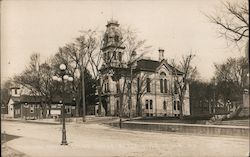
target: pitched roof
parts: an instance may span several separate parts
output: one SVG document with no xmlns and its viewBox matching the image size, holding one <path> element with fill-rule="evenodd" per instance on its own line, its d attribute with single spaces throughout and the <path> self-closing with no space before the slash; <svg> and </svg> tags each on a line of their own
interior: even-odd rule
<svg viewBox="0 0 250 157">
<path fill-rule="evenodd" d="M 37 103 L 42 102 L 40 101 L 44 99 L 40 96 L 35 96 L 25 95 L 21 95 L 20 98 L 20 102 L 35 103 Z"/>
<path fill-rule="evenodd" d="M 40 96 L 24 95 L 19 96 L 21 97 L 16 97 L 12 96 L 11 98 L 14 102 L 15 103 L 40 103 L 41 101 L 45 101 L 45 97 Z M 54 97 L 52 99 L 52 103 L 60 103 L 62 100 L 63 99 L 59 96 Z M 67 103 L 71 103 L 73 102 L 73 98 L 69 96 L 65 96 L 64 98 L 64 102 Z"/>
<path fill-rule="evenodd" d="M 138 61 L 137 60 L 137 65 L 136 69 L 140 70 L 151 71 L 155 71 L 158 66 L 159 68 L 160 63 L 161 62 L 147 59 L 142 59 Z"/>
<path fill-rule="evenodd" d="M 161 62 L 153 60 L 147 59 L 142 59 L 138 61 L 137 62 L 137 68 L 135 69 L 145 71 L 149 71 L 153 72 L 157 70 L 158 67 L 162 64 L 164 64 L 170 68 L 172 72 L 175 70 L 176 70 L 178 75 L 181 74 L 183 74 L 183 72 L 182 72 L 168 63 L 166 60 L 162 60 Z"/>
<path fill-rule="evenodd" d="M 13 103 L 20 102 L 20 97 L 13 96 L 9 98 L 11 99 L 15 102 Z"/>
</svg>

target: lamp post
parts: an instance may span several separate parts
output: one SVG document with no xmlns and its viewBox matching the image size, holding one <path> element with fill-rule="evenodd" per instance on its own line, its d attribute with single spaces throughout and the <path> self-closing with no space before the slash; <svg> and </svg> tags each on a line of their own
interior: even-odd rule
<svg viewBox="0 0 250 157">
<path fill-rule="evenodd" d="M 27 112 L 28 104 L 26 102 L 24 106 L 25 110 L 25 120 L 27 120 Z"/>
<path fill-rule="evenodd" d="M 61 69 L 61 74 L 60 72 L 59 77 L 57 76 L 53 76 L 52 80 L 53 79 L 55 81 L 62 82 L 62 91 L 63 89 L 62 94 L 63 92 L 62 99 L 62 103 L 63 103 L 61 115 L 62 115 L 62 138 L 61 145 L 68 145 L 66 138 L 66 134 L 65 119 L 65 102 L 64 98 L 65 88 L 65 82 L 68 81 L 72 82 L 73 81 L 73 77 L 68 76 L 66 73 L 66 66 L 65 64 L 61 64 L 59 67 L 60 71 Z"/>
</svg>

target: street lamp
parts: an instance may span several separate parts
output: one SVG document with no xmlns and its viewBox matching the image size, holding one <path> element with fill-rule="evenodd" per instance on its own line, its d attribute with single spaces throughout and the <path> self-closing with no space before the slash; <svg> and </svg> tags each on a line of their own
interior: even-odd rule
<svg viewBox="0 0 250 157">
<path fill-rule="evenodd" d="M 61 145 L 68 145 L 66 138 L 66 134 L 65 119 L 65 102 L 64 98 L 65 88 L 65 82 L 67 81 L 71 81 L 69 82 L 73 81 L 73 77 L 68 76 L 66 73 L 66 66 L 65 64 L 61 64 L 59 67 L 59 68 L 61 71 L 58 78 L 58 76 L 54 76 L 51 78 L 55 81 L 62 82 L 63 89 L 62 102 L 63 103 L 61 115 L 62 115 L 62 138 Z"/>
<path fill-rule="evenodd" d="M 28 104 L 26 103 L 24 104 L 25 112 L 25 120 L 27 120 L 27 114 L 28 110 L 27 112 L 28 106 Z"/>
</svg>

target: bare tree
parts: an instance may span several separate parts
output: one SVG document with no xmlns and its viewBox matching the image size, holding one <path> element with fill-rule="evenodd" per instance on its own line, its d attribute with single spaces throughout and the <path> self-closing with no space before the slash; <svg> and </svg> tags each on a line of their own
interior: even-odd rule
<svg viewBox="0 0 250 157">
<path fill-rule="evenodd" d="M 35 53 L 31 55 L 30 59 L 30 63 L 29 65 L 21 74 L 14 77 L 13 81 L 18 84 L 28 89 L 31 95 L 35 95 L 38 100 L 39 98 L 41 109 L 42 107 L 42 115 L 44 119 L 46 117 L 47 109 L 47 105 L 52 93 L 54 93 L 50 91 L 51 87 L 50 85 L 51 83 L 51 68 L 49 64 L 45 63 L 41 64 L 40 61 L 40 55 L 37 53 Z M 45 96 L 45 104 L 43 103 L 43 99 Z"/>
<path fill-rule="evenodd" d="M 76 38 L 75 42 L 67 44 L 63 47 L 59 48 L 59 52 L 55 55 L 54 62 L 54 67 L 58 69 L 59 65 L 63 63 L 67 65 L 67 72 L 73 77 L 72 92 L 72 93 L 76 99 L 76 109 L 77 117 L 80 113 L 79 109 L 80 107 L 80 103 L 82 102 L 83 111 L 82 113 L 83 117 L 83 121 L 85 121 L 86 108 L 85 99 L 86 92 L 85 91 L 85 81 L 90 81 L 83 79 L 88 76 L 85 76 L 86 70 L 90 61 L 90 57 L 97 47 L 97 43 L 96 40 L 93 35 L 96 31 L 87 30 L 89 31 L 84 31 L 82 32 L 83 34 Z"/>
<path fill-rule="evenodd" d="M 204 14 L 209 18 L 209 19 L 211 23 L 213 23 L 218 26 L 218 30 L 220 35 L 228 40 L 235 42 L 237 44 L 241 41 L 249 40 L 249 13 L 248 0 L 241 0 L 243 1 L 231 2 L 222 2 L 222 9 L 218 12 L 213 15 Z"/>
<path fill-rule="evenodd" d="M 194 74 L 191 73 L 195 72 L 195 70 L 193 70 L 197 68 L 193 68 L 192 69 L 191 62 L 195 56 L 196 55 L 190 54 L 186 56 L 183 56 L 182 58 L 182 62 L 181 60 L 179 67 L 173 60 L 172 64 L 173 68 L 174 82 L 174 87 L 173 94 L 177 94 L 179 98 L 179 100 L 180 106 L 179 104 L 180 112 L 180 119 L 183 119 L 183 108 L 185 96 L 186 91 L 189 78 Z M 181 70 L 181 71 L 178 70 L 178 66 Z"/>
<path fill-rule="evenodd" d="M 11 95 L 10 94 L 10 88 L 12 87 L 13 83 L 12 79 L 10 78 L 4 82 L 1 86 L 1 104 L 5 106 L 5 108 Z"/>
<path fill-rule="evenodd" d="M 215 64 L 215 78 L 214 78 L 220 88 L 218 88 L 218 93 L 220 97 L 220 99 L 224 100 L 225 104 L 228 100 L 241 101 L 242 97 L 242 93 L 244 88 L 248 88 L 246 83 L 248 78 L 247 75 L 248 67 L 249 65 L 247 60 L 244 56 L 239 58 L 228 58 L 226 62 L 221 64 Z"/>
<path fill-rule="evenodd" d="M 144 73 L 139 73 L 136 78 L 137 78 L 136 85 L 133 85 L 137 88 L 135 89 L 136 95 L 136 115 L 138 116 L 142 116 L 142 100 L 143 96 L 147 93 L 147 79 L 149 76 L 148 74 Z M 152 79 L 151 78 L 149 83 L 150 83 L 154 80 Z"/>
</svg>

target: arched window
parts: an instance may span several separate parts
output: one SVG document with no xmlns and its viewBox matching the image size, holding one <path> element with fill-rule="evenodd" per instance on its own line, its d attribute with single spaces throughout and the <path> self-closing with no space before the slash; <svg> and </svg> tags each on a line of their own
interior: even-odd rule
<svg viewBox="0 0 250 157">
<path fill-rule="evenodd" d="M 168 89 L 167 88 L 167 81 L 168 80 L 164 79 L 164 91 L 166 94 Z"/>
<path fill-rule="evenodd" d="M 167 87 L 168 89 L 167 84 L 166 74 L 163 72 L 161 72 L 160 75 L 160 92 L 163 93 L 167 93 L 168 90 Z"/>
<path fill-rule="evenodd" d="M 150 92 L 150 78 L 147 78 L 146 81 L 147 92 Z"/>
<path fill-rule="evenodd" d="M 163 109 L 166 110 L 167 108 L 166 101 L 163 101 Z"/>
<path fill-rule="evenodd" d="M 163 93 L 163 79 L 160 79 L 160 92 Z"/>
</svg>

